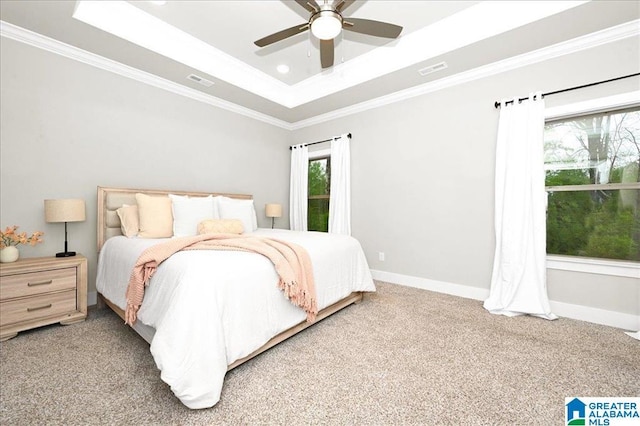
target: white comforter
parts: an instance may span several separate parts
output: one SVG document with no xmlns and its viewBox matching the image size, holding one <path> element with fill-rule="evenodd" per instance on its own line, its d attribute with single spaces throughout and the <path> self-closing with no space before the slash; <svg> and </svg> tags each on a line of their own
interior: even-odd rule
<svg viewBox="0 0 640 426">
<path fill-rule="evenodd" d="M 162 263 L 151 280 L 137 320 L 156 329 L 150 349 L 164 381 L 171 386 L 172 391 L 187 407 L 195 409 L 211 407 L 219 400 L 227 367 L 236 360 L 245 357 L 279 333 L 306 319 L 304 311 L 290 303 L 276 286 L 278 278 L 271 262 L 265 257 L 252 253 L 204 250 L 179 252 Z M 323 233 L 260 229 L 252 234 L 287 240 L 301 245 L 307 249 L 312 260 L 319 309 L 323 309 L 355 291 L 376 291 L 360 242 L 350 237 Z M 97 291 L 121 308 L 126 308 L 125 293 L 133 266 L 143 250 L 164 240 L 115 237 L 106 241 L 100 253 L 96 283 Z"/>
</svg>

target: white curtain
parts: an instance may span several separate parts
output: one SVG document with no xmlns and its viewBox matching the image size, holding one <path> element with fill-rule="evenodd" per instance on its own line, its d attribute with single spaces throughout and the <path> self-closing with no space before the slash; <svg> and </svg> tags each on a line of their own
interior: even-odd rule
<svg viewBox="0 0 640 426">
<path fill-rule="evenodd" d="M 510 316 L 529 314 L 548 319 L 558 318 L 551 313 L 546 286 L 546 196 L 544 185 L 545 178 L 543 154 L 544 146 L 544 102 L 541 98 L 541 93 L 529 94 L 529 99 L 520 103 L 516 98 L 508 107 L 503 99 L 499 120 L 496 151 L 495 200 L 495 221 L 496 245 L 489 298 L 484 303 L 484 307 L 492 313 Z"/>
<path fill-rule="evenodd" d="M 350 220 L 351 216 L 350 199 L 351 195 L 350 186 L 350 140 L 346 133 L 331 141 L 331 175 L 328 233 L 351 235 L 351 227 Z"/>
<path fill-rule="evenodd" d="M 290 229 L 297 231 L 307 231 L 308 187 L 308 171 L 309 163 L 308 150 L 307 146 L 302 145 L 292 146 L 291 155 L 290 192 Z"/>
</svg>

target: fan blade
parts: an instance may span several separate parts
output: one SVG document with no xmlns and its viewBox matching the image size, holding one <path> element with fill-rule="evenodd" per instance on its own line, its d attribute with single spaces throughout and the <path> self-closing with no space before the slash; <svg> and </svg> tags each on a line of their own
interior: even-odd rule
<svg viewBox="0 0 640 426">
<path fill-rule="evenodd" d="M 296 0 L 296 4 L 297 3 L 308 11 L 312 13 L 318 12 L 318 8 L 314 5 L 316 4 L 314 0 Z"/>
<path fill-rule="evenodd" d="M 308 23 L 304 23 L 272 34 L 254 42 L 258 47 L 263 47 L 282 40 L 302 32 L 308 29 L 309 27 Z"/>
<path fill-rule="evenodd" d="M 335 10 L 340 13 L 345 9 L 349 7 L 350 5 L 354 3 L 355 0 L 340 0 L 335 7 Z"/>
<path fill-rule="evenodd" d="M 333 38 L 329 40 L 320 40 L 320 48 L 321 66 L 324 70 L 324 68 L 328 68 L 332 66 L 334 62 L 334 43 Z"/>
<path fill-rule="evenodd" d="M 343 23 L 343 28 L 346 30 L 359 33 L 381 37 L 390 38 L 397 38 L 404 27 L 388 23 L 379 21 L 355 18 L 346 18 Z"/>
</svg>

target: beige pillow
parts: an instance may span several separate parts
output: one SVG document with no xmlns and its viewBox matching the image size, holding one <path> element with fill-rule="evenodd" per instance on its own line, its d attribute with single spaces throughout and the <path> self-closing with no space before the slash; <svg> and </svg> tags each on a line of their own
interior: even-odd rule
<svg viewBox="0 0 640 426">
<path fill-rule="evenodd" d="M 135 195 L 138 208 L 139 218 L 139 226 L 140 230 L 138 235 L 143 238 L 164 238 L 173 236 L 173 225 L 172 204 L 171 199 L 167 196 L 150 196 L 138 193 Z"/>
<path fill-rule="evenodd" d="M 128 237 L 132 237 L 137 235 L 139 231 L 139 220 L 138 207 L 135 205 L 123 205 L 122 207 L 117 209 L 116 212 L 119 218 L 120 218 L 122 234 Z"/>
<path fill-rule="evenodd" d="M 198 225 L 198 234 L 217 233 L 242 234 L 244 230 L 242 221 L 237 219 L 206 219 L 208 220 L 201 221 Z"/>
</svg>

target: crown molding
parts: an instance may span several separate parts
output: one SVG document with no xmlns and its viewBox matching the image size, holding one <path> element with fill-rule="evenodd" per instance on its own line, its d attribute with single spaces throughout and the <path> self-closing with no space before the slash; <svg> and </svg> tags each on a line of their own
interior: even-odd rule
<svg viewBox="0 0 640 426">
<path fill-rule="evenodd" d="M 376 98 L 293 123 L 291 127 L 296 130 L 347 116 L 426 94 L 502 73 L 559 57 L 640 35 L 640 19 L 626 23 L 539 49 L 446 77 L 427 83 Z"/>
<path fill-rule="evenodd" d="M 0 36 L 32 46 L 85 64 L 158 88 L 216 107 L 267 123 L 291 131 L 291 124 L 276 118 L 196 90 L 160 77 L 89 52 L 59 41 L 0 20 Z"/>
<path fill-rule="evenodd" d="M 86 51 L 0 20 L 0 36 L 24 43 L 73 60 L 111 72 L 201 102 L 288 130 L 296 130 L 347 116 L 455 86 L 569 54 L 640 35 L 640 20 L 636 20 L 513 57 L 397 92 L 296 122 L 291 123 L 190 88 L 123 64 Z"/>
</svg>

